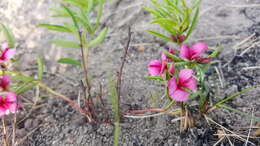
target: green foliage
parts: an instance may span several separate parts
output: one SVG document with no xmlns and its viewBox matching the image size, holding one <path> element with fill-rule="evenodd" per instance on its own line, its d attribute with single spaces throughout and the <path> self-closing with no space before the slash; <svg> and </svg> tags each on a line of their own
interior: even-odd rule
<svg viewBox="0 0 260 146">
<path fill-rule="evenodd" d="M 146 79 L 154 80 L 159 81 L 164 81 L 164 79 L 160 76 L 145 76 Z"/>
<path fill-rule="evenodd" d="M 144 9 L 150 13 L 151 13 L 153 17 L 151 23 L 154 23 L 160 25 L 164 30 L 168 32 L 169 36 L 173 36 L 178 38 L 175 40 L 173 39 L 157 32 L 149 30 L 148 32 L 163 39 L 167 41 L 172 41 L 179 44 L 188 39 L 196 26 L 199 15 L 199 6 L 201 2 L 201 0 L 194 0 L 192 4 L 193 5 L 189 7 L 185 1 L 186 0 L 182 0 L 179 2 L 180 0 L 163 0 L 163 3 L 158 0 L 150 0 L 154 7 L 154 9 L 149 8 L 145 7 Z M 177 37 L 184 37 L 184 40 L 178 40 L 179 38 Z"/>
<path fill-rule="evenodd" d="M 69 64 L 75 66 L 81 66 L 81 65 L 80 61 L 70 58 L 61 58 L 56 62 L 64 64 Z"/>
<path fill-rule="evenodd" d="M 106 28 L 104 28 L 99 34 L 96 38 L 89 43 L 89 47 L 91 47 L 95 46 L 99 44 L 105 39 L 108 29 Z"/>
<path fill-rule="evenodd" d="M 26 84 L 20 84 L 22 85 L 18 86 L 18 89 L 14 92 L 17 94 L 21 94 L 26 92 L 29 91 L 29 90 L 34 88 L 38 83 L 28 83 Z"/>
<path fill-rule="evenodd" d="M 59 40 L 52 40 L 52 44 L 53 43 L 59 46 L 70 48 L 80 48 L 81 47 L 79 43 L 65 41 Z"/>
<path fill-rule="evenodd" d="M 16 75 L 11 78 L 13 81 L 18 81 L 27 82 L 31 82 L 37 80 L 35 78 L 28 76 L 20 74 Z"/>
<path fill-rule="evenodd" d="M 58 25 L 46 24 L 39 24 L 38 26 L 46 28 L 50 30 L 62 32 L 72 32 L 70 29 L 65 26 Z"/>
<path fill-rule="evenodd" d="M 218 44 L 216 49 L 207 57 L 212 58 L 216 58 L 221 51 L 222 47 L 222 46 Z"/>
<path fill-rule="evenodd" d="M 114 117 L 114 122 L 115 120 L 114 124 L 115 128 L 114 126 L 114 146 L 118 146 L 119 145 L 120 129 L 120 113 L 119 109 L 118 96 L 115 82 L 114 81 L 112 78 L 112 76 L 110 76 L 109 79 L 109 92 L 110 98 L 109 98 L 112 104 L 112 109 Z"/>
<path fill-rule="evenodd" d="M 81 61 L 87 62 L 88 47 L 93 47 L 98 45 L 103 42 L 107 34 L 108 30 L 107 28 L 100 28 L 102 14 L 103 12 L 103 5 L 108 0 L 60 0 L 62 7 L 58 8 L 52 8 L 50 9 L 56 13 L 52 16 L 56 18 L 62 17 L 63 18 L 67 18 L 71 20 L 71 22 L 64 22 L 63 25 L 45 24 L 41 24 L 37 26 L 46 28 L 49 30 L 61 32 L 66 32 L 71 34 L 76 37 L 79 43 L 75 42 L 68 41 L 62 40 L 52 40 L 52 44 L 53 43 L 59 46 L 70 48 L 80 48 L 83 54 L 82 55 L 83 57 Z M 62 58 L 58 60 L 59 63 L 68 64 L 76 66 L 81 66 L 80 62 L 72 58 Z M 91 23 L 90 19 L 90 15 L 95 13 L 96 17 L 96 23 Z"/>
<path fill-rule="evenodd" d="M 9 28 L 4 25 L 5 24 L 0 23 L 0 33 L 2 30 L 4 37 L 8 43 L 9 47 L 10 48 L 14 48 L 15 46 L 15 41 L 13 33 L 11 32 Z"/>
<path fill-rule="evenodd" d="M 44 67 L 44 62 L 42 57 L 37 57 L 37 61 L 38 71 L 38 80 L 42 80 L 43 79 Z"/>
<path fill-rule="evenodd" d="M 72 24 L 65 22 L 64 25 L 44 24 L 39 24 L 38 26 L 46 28 L 53 31 L 64 32 L 72 33 L 73 35 L 79 39 L 81 38 L 79 37 L 85 37 L 82 39 L 86 39 L 85 43 L 91 45 L 85 45 L 88 46 L 95 46 L 101 43 L 104 39 L 107 33 L 107 28 L 101 29 L 99 33 L 98 31 L 100 28 L 100 22 L 102 15 L 103 11 L 103 7 L 104 3 L 108 0 L 60 0 L 63 7 L 59 8 L 52 8 L 50 9 L 56 13 L 52 16 L 55 17 L 60 17 L 69 18 L 72 20 Z M 61 41 L 54 41 L 54 43 L 65 47 L 70 46 L 68 47 L 80 48 L 78 47 L 80 46 L 69 43 L 64 43 Z M 92 24 L 91 22 L 90 24 L 90 16 L 92 13 L 96 13 L 96 22 Z M 94 37 L 97 36 L 96 38 Z"/>
</svg>

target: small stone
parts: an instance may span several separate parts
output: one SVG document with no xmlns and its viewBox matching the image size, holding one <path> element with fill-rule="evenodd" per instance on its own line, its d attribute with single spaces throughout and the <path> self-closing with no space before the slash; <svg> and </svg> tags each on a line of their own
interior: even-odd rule
<svg viewBox="0 0 260 146">
<path fill-rule="evenodd" d="M 27 119 L 24 124 L 24 128 L 27 130 L 31 129 L 33 126 L 33 120 L 31 119 Z"/>
<path fill-rule="evenodd" d="M 104 136 L 108 136 L 112 134 L 113 128 L 111 125 L 106 124 L 102 124 L 102 126 L 101 124 L 97 131 L 100 135 Z"/>
</svg>

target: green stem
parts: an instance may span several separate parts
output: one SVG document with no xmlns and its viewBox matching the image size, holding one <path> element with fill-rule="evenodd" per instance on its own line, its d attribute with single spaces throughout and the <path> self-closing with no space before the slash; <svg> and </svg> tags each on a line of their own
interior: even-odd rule
<svg viewBox="0 0 260 146">
<path fill-rule="evenodd" d="M 90 98 L 91 104 L 93 103 L 91 97 L 91 87 L 88 77 L 88 63 L 89 49 L 87 43 L 83 37 L 85 36 L 82 36 L 82 32 L 80 30 L 79 34 L 80 40 L 81 51 L 82 57 L 82 62 L 84 73 L 84 77 L 86 84 L 88 95 L 89 100 Z"/>
</svg>

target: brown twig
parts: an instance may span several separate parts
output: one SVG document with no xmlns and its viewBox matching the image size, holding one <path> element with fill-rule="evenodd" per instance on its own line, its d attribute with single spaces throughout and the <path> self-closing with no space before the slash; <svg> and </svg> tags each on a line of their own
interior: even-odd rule
<svg viewBox="0 0 260 146">
<path fill-rule="evenodd" d="M 3 140 L 4 146 L 8 146 L 9 144 L 8 145 L 7 133 L 5 121 L 4 116 L 2 117 L 3 131 Z"/>
<path fill-rule="evenodd" d="M 103 97 L 102 99 L 103 95 L 103 88 L 101 83 L 100 82 L 100 87 L 99 96 L 96 97 L 100 100 L 100 101 L 102 108 L 103 113 L 105 113 L 105 117 L 102 121 L 102 122 L 106 122 L 109 123 L 109 116 L 108 112 L 105 111 L 107 111 L 106 106 L 103 101 Z"/>
<path fill-rule="evenodd" d="M 119 71 L 117 75 L 117 88 L 118 100 L 118 104 L 120 104 L 121 89 L 122 83 L 122 77 L 124 65 L 126 61 L 126 58 L 128 53 L 129 47 L 131 40 L 132 33 L 131 31 L 131 27 L 129 27 L 128 30 L 128 39 L 124 52 L 121 65 Z M 119 110 L 120 112 L 120 108 L 119 106 Z"/>
</svg>

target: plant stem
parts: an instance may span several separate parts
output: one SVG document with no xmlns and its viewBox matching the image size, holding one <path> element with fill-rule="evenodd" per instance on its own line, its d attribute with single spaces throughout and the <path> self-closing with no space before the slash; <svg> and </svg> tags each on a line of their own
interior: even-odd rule
<svg viewBox="0 0 260 146">
<path fill-rule="evenodd" d="M 76 102 L 72 100 L 68 97 L 61 94 L 53 90 L 44 84 L 40 82 L 38 82 L 38 85 L 45 90 L 51 94 L 52 94 L 68 102 L 70 106 L 71 106 L 75 109 L 79 111 L 84 115 L 86 116 L 89 122 L 96 122 L 89 116 L 89 112 L 86 111 L 81 108 Z"/>
<path fill-rule="evenodd" d="M 120 103 L 121 91 L 122 81 L 122 77 L 124 65 L 126 61 L 126 58 L 128 53 L 129 47 L 131 40 L 131 33 L 132 35 L 131 31 L 131 27 L 129 27 L 128 30 L 128 38 L 126 46 L 124 52 L 121 65 L 117 76 L 117 93 L 118 97 L 119 111 L 120 114 Z"/>
<path fill-rule="evenodd" d="M 3 138 L 4 146 L 8 146 L 9 144 L 8 145 L 7 132 L 5 122 L 4 116 L 2 117 L 3 131 Z"/>
<path fill-rule="evenodd" d="M 82 33 L 83 32 L 79 31 L 80 43 L 81 48 L 82 60 L 83 68 L 84 72 L 84 76 L 86 84 L 88 94 L 88 98 L 91 98 L 91 87 L 90 83 L 88 79 L 88 59 L 89 51 L 85 41 L 83 40 Z"/>
</svg>

